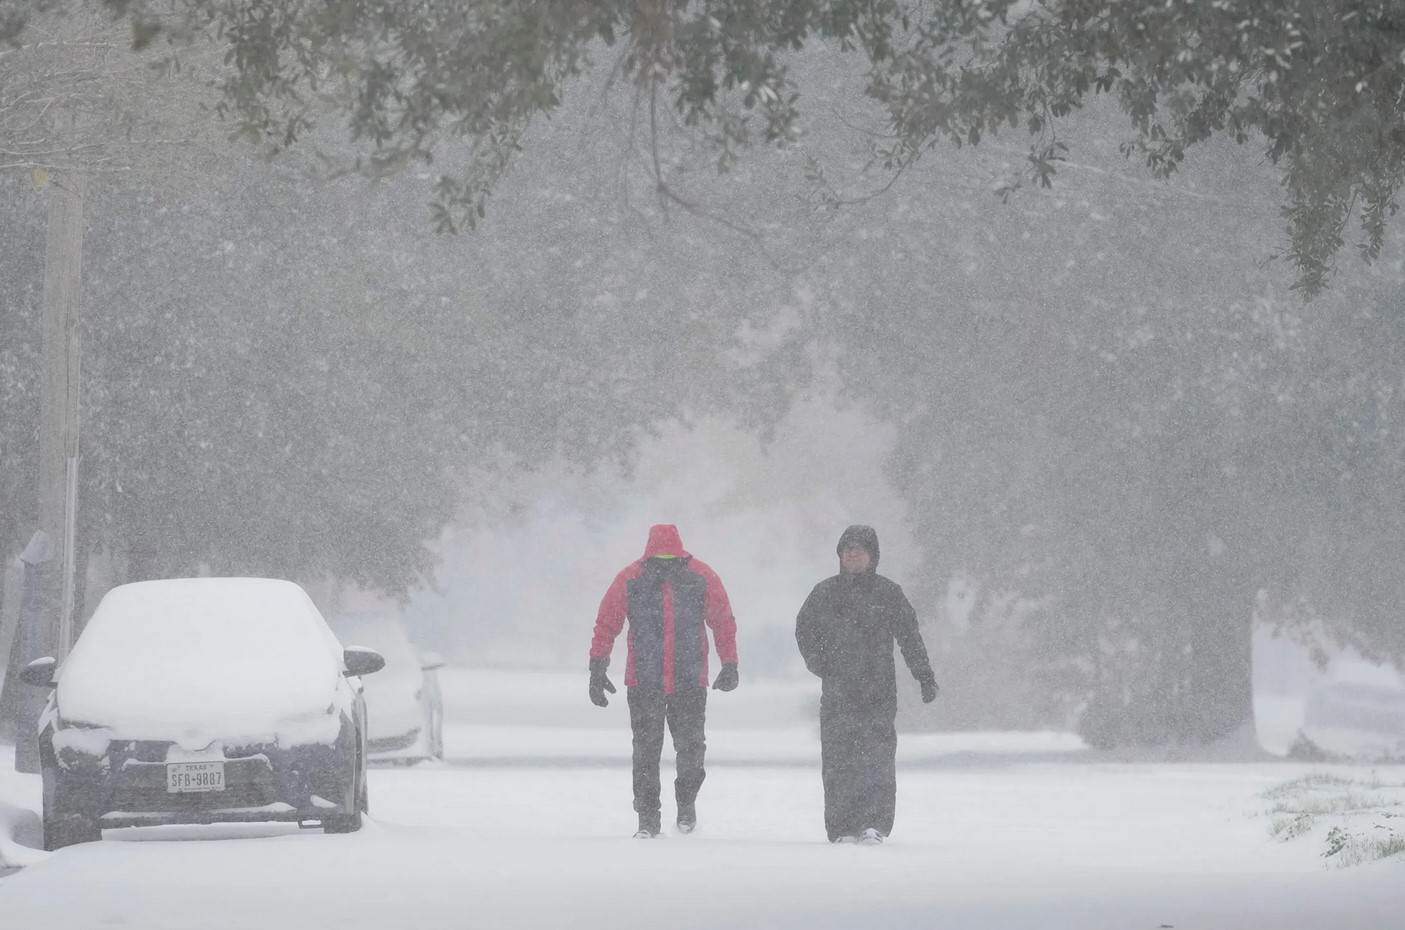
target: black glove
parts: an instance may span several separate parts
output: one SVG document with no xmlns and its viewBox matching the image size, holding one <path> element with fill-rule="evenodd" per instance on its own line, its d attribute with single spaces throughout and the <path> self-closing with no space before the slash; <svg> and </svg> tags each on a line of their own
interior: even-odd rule
<svg viewBox="0 0 1405 930">
<path fill-rule="evenodd" d="M 712 689 L 727 692 L 734 690 L 739 685 L 738 667 L 736 663 L 724 663 L 715 679 Z"/>
<path fill-rule="evenodd" d="M 590 672 L 589 695 L 593 704 L 600 707 L 605 707 L 609 704 L 604 692 L 615 693 L 616 689 L 606 674 L 608 659 L 602 658 L 598 659 L 591 659 L 589 665 Z"/>
<path fill-rule="evenodd" d="M 920 680 L 921 696 L 923 703 L 930 704 L 936 699 L 939 689 L 934 676 L 929 676 Z"/>
</svg>

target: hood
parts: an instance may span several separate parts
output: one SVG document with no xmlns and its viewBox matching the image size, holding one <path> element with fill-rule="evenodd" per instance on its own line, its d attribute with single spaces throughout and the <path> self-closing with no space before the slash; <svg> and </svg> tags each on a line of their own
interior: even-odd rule
<svg viewBox="0 0 1405 930">
<path fill-rule="evenodd" d="M 856 546 L 866 549 L 870 554 L 873 560 L 869 571 L 876 571 L 879 560 L 880 552 L 878 538 L 876 532 L 872 527 L 865 525 L 850 525 L 841 535 L 836 547 L 836 554 L 842 553 L 844 549 Z"/>
<path fill-rule="evenodd" d="M 341 671 L 341 649 L 303 589 L 287 581 L 246 578 L 190 578 L 140 582 L 119 586 L 106 593 L 59 672 L 56 703 L 64 718 L 112 729 L 116 738 L 176 741 L 187 748 L 201 748 L 216 739 L 259 741 L 283 732 L 287 721 L 300 717 L 326 719 L 328 704 L 336 699 Z"/>
<path fill-rule="evenodd" d="M 690 555 L 684 550 L 679 532 L 676 526 L 671 524 L 656 524 L 651 527 L 643 558 L 647 559 L 660 556 L 669 556 L 679 558 L 686 558 Z"/>
</svg>

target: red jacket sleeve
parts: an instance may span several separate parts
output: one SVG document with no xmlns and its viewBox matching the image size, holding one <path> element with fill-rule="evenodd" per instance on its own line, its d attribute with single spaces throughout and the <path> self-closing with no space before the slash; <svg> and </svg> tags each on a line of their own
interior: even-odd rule
<svg viewBox="0 0 1405 930">
<path fill-rule="evenodd" d="M 627 585 L 631 572 L 628 568 L 619 573 L 603 597 L 599 607 L 589 654 L 591 659 L 610 658 L 614 642 L 624 627 L 628 603 Z"/>
<path fill-rule="evenodd" d="M 706 623 L 712 630 L 719 658 L 725 664 L 736 664 L 738 660 L 736 637 L 736 625 L 727 593 L 718 575 L 706 564 L 699 566 L 707 582 L 706 605 Z"/>
</svg>

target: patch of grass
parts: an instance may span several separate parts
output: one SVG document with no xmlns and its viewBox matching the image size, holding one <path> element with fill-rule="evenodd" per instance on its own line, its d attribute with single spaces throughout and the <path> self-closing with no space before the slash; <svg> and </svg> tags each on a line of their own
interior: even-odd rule
<svg viewBox="0 0 1405 930">
<path fill-rule="evenodd" d="M 1348 866 L 1397 854 L 1405 844 L 1405 837 L 1379 821 L 1404 816 L 1397 810 L 1405 805 L 1405 785 L 1387 784 L 1375 776 L 1356 779 L 1325 773 L 1312 773 L 1265 790 L 1261 796 L 1271 802 L 1269 832 L 1273 838 L 1286 842 L 1313 833 L 1323 820 L 1333 823 L 1326 837 L 1326 850 L 1322 855 L 1335 865 Z M 1364 825 L 1368 817 L 1372 826 Z"/>
<path fill-rule="evenodd" d="M 1386 840 L 1377 842 L 1376 847 L 1376 858 L 1384 858 L 1405 853 L 1405 835 L 1395 835 Z"/>
<path fill-rule="evenodd" d="M 1329 831 L 1323 856 L 1339 867 L 1346 868 L 1405 853 L 1405 834 L 1398 834 L 1391 828 L 1376 823 L 1373 829 L 1385 831 L 1386 836 L 1357 834 L 1340 827 L 1334 827 Z"/>
<path fill-rule="evenodd" d="M 1276 817 L 1271 821 L 1270 832 L 1274 838 L 1286 841 L 1310 832 L 1315 823 L 1315 819 L 1312 815 L 1305 813 L 1300 813 L 1292 816 Z"/>
<path fill-rule="evenodd" d="M 1261 796 L 1268 800 L 1273 800 L 1321 787 L 1347 786 L 1357 784 L 1350 779 L 1327 773 L 1312 773 L 1276 786 L 1263 792 Z"/>
<path fill-rule="evenodd" d="M 1384 797 L 1359 793 L 1349 789 L 1342 794 L 1329 796 L 1297 799 L 1292 802 L 1286 799 L 1279 802 L 1270 810 L 1270 814 L 1304 814 L 1318 816 L 1376 810 L 1387 807 L 1401 806 L 1400 800 L 1388 800 Z"/>
</svg>

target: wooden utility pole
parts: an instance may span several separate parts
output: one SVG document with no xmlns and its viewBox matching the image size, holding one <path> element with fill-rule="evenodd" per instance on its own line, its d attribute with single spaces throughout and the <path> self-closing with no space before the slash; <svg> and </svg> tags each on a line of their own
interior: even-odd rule
<svg viewBox="0 0 1405 930">
<path fill-rule="evenodd" d="M 74 584 L 74 539 L 79 461 L 80 339 L 79 333 L 82 243 L 85 229 L 84 210 L 85 181 L 81 174 L 65 174 L 51 184 L 44 291 L 44 350 L 46 366 L 44 410 L 41 424 L 39 510 L 40 526 L 55 544 L 53 564 L 59 571 L 59 577 L 50 584 L 50 622 L 56 657 L 62 659 L 72 645 Z"/>
<path fill-rule="evenodd" d="M 37 492 L 39 530 L 48 540 L 50 555 L 39 574 L 40 609 L 22 619 L 16 646 L 23 650 L 21 662 L 47 655 L 62 659 L 72 644 L 74 587 L 73 558 L 79 459 L 79 399 L 80 377 L 79 318 L 85 183 L 83 175 L 66 173 L 48 179 L 49 209 L 43 297 L 43 346 L 45 370 L 40 431 L 39 478 Z M 40 770 L 34 729 L 46 697 L 40 689 L 27 688 L 21 697 L 16 742 L 16 769 L 32 773 Z"/>
</svg>

